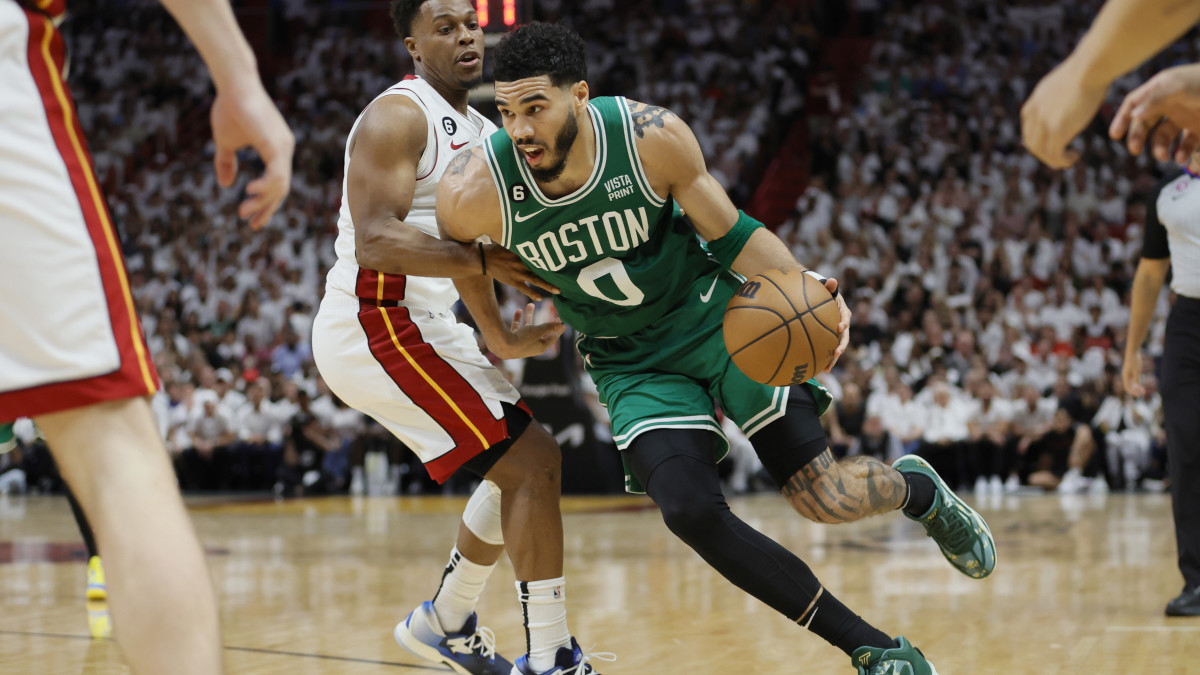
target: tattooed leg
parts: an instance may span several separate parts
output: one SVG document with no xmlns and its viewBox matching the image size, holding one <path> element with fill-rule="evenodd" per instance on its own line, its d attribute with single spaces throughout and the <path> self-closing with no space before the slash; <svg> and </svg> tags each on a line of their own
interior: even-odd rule
<svg viewBox="0 0 1200 675">
<path fill-rule="evenodd" d="M 781 491 L 795 510 L 807 518 L 819 523 L 844 523 L 898 509 L 903 502 L 907 486 L 900 473 L 872 457 L 858 456 L 836 461 L 828 448 L 789 479 Z"/>
</svg>

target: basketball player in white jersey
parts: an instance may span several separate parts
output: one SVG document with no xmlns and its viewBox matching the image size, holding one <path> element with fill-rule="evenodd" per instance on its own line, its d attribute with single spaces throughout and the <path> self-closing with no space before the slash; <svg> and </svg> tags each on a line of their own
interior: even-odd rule
<svg viewBox="0 0 1200 675">
<path fill-rule="evenodd" d="M 328 276 L 326 292 L 313 326 L 313 358 L 331 390 L 349 405 L 373 417 L 416 452 L 433 478 L 441 482 L 462 467 L 485 479 L 468 503 L 455 547 L 436 595 L 394 628 L 396 642 L 416 655 L 462 673 L 509 674 L 513 665 L 496 653 L 493 633 L 479 626 L 474 608 L 484 585 L 505 546 L 512 560 L 525 619 L 528 658 L 540 672 L 559 672 L 587 661 L 567 629 L 562 572 L 562 529 L 559 508 L 561 450 L 540 424 L 535 423 L 517 391 L 480 351 L 471 328 L 457 322 L 451 308 L 459 299 L 452 279 L 489 275 L 540 300 L 531 283 L 553 292 L 506 249 L 490 244 L 464 244 L 439 240 L 435 214 L 436 188 L 453 155 L 497 130 L 494 125 L 468 106 L 468 90 L 481 81 L 483 39 L 473 3 L 468 0 L 394 0 L 390 12 L 418 73 L 389 88 L 370 104 L 353 126 L 348 139 L 336 263 Z M 540 354 L 562 334 L 562 323 L 532 325 L 532 304 L 514 319 L 510 343 L 489 345 L 503 359 Z M 584 666 L 572 671 L 580 675 L 595 672 Z"/>
<path fill-rule="evenodd" d="M 0 0 L 0 242 L 0 313 L 6 325 L 0 332 L 0 427 L 20 417 L 32 417 L 44 435 L 62 473 L 92 525 L 108 571 L 108 595 L 121 649 L 134 673 L 214 674 L 222 671 L 220 638 L 215 599 L 202 550 L 185 510 L 148 401 L 159 385 L 136 317 L 117 237 L 100 193 L 70 93 L 63 80 L 66 57 L 64 41 L 56 26 L 66 10 L 64 0 Z M 259 81 L 254 55 L 242 35 L 227 0 L 161 0 L 198 48 L 210 71 L 217 94 L 211 114 L 218 182 L 229 187 L 236 176 L 236 150 L 251 145 L 268 166 L 264 176 L 249 183 L 239 214 L 257 228 L 267 222 L 285 196 L 290 182 L 293 137 Z"/>
</svg>

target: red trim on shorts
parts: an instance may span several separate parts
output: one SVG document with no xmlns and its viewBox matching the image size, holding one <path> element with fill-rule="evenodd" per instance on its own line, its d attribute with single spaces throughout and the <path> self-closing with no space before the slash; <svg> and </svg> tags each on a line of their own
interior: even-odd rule
<svg viewBox="0 0 1200 675">
<path fill-rule="evenodd" d="M 120 366 L 115 372 L 87 379 L 49 384 L 0 394 L 0 416 L 6 419 L 52 413 L 105 401 L 151 395 L 158 389 L 158 379 L 139 325 L 115 231 L 93 172 L 92 164 L 71 98 L 61 76 L 65 58 L 64 39 L 45 15 L 24 9 L 29 26 L 28 58 L 31 72 L 41 96 L 49 127 L 79 202 L 80 211 L 95 249 L 114 337 L 120 357 Z"/>
<path fill-rule="evenodd" d="M 57 19 L 63 16 L 66 11 L 66 0 L 36 0 L 36 5 L 39 10 L 46 13 L 53 19 Z"/>
<path fill-rule="evenodd" d="M 365 269 L 360 267 L 356 280 L 355 293 L 360 299 L 372 302 L 387 300 L 392 301 L 400 301 L 405 299 L 407 275 L 382 274 L 374 270 Z M 379 283 L 381 276 L 383 280 L 382 287 Z"/>
<path fill-rule="evenodd" d="M 486 449 L 508 437 L 507 422 L 503 417 L 496 419 L 479 392 L 424 340 L 407 307 L 374 307 L 365 304 L 359 313 L 359 320 L 367 335 L 370 351 L 400 390 L 437 423 L 455 441 L 454 449 L 425 464 L 430 476 L 440 483 L 444 481 L 466 462 Z"/>
</svg>

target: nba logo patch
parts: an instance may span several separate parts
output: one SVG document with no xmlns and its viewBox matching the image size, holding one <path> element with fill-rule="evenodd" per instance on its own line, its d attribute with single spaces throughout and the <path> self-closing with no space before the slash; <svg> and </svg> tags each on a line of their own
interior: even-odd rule
<svg viewBox="0 0 1200 675">
<path fill-rule="evenodd" d="M 563 586 L 555 586 L 553 589 L 553 597 L 556 601 L 562 599 L 563 595 Z"/>
</svg>

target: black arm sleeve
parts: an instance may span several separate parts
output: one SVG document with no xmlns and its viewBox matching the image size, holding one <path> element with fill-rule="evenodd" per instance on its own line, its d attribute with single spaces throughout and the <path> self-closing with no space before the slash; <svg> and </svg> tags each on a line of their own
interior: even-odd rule
<svg viewBox="0 0 1200 675">
<path fill-rule="evenodd" d="M 1157 202 L 1164 188 L 1183 173 L 1172 171 L 1152 191 L 1147 199 L 1146 220 L 1144 230 L 1144 239 L 1141 257 L 1149 259 L 1168 259 L 1170 255 L 1167 233 L 1158 216 Z"/>
</svg>

